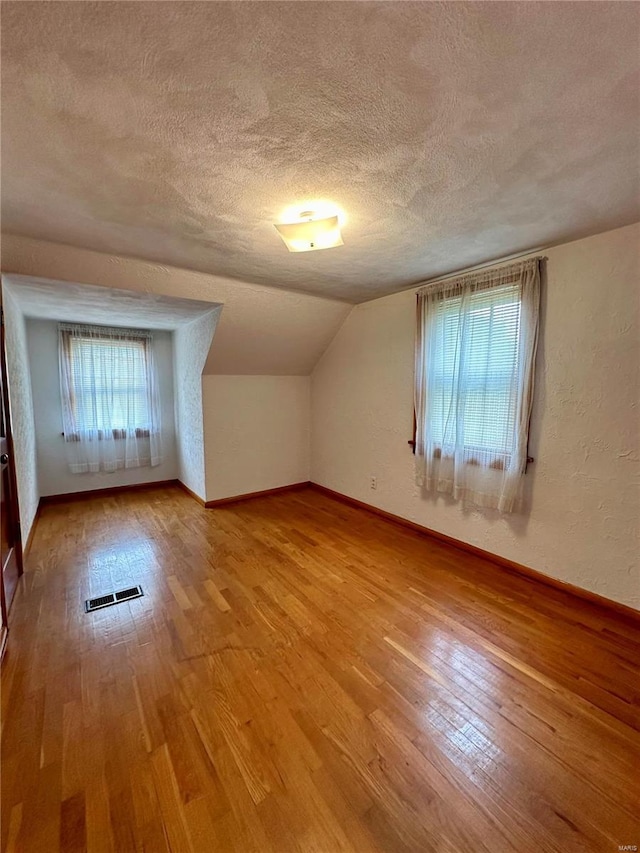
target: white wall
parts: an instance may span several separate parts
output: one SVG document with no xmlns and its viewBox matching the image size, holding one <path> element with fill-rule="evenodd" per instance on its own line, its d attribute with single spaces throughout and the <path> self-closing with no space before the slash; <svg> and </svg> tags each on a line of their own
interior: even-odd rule
<svg viewBox="0 0 640 853">
<path fill-rule="evenodd" d="M 3 285 L 3 304 L 5 327 L 7 374 L 16 474 L 21 531 L 23 545 L 27 540 L 38 508 L 39 496 L 34 416 L 25 319 L 18 304 L 9 287 Z"/>
<path fill-rule="evenodd" d="M 219 308 L 190 323 L 178 327 L 174 334 L 174 377 L 176 404 L 175 416 L 179 479 L 193 492 L 206 501 L 205 462 L 202 374 L 207 358 L 220 313 Z"/>
<path fill-rule="evenodd" d="M 356 306 L 314 371 L 312 382 L 312 481 L 548 574 L 634 607 L 640 607 L 639 488 L 639 365 L 640 225 L 634 225 L 547 250 L 547 281 L 543 289 L 541 327 L 530 451 L 536 460 L 527 473 L 528 510 L 522 515 L 500 516 L 497 512 L 467 508 L 445 497 L 424 495 L 414 483 L 412 453 L 406 441 L 411 437 L 412 417 L 415 299 L 414 290 Z M 368 487 L 371 474 L 378 477 L 376 492 Z"/>
<path fill-rule="evenodd" d="M 172 333 L 167 331 L 153 331 L 153 343 L 158 379 L 162 433 L 163 461 L 160 465 L 108 472 L 73 474 L 69 471 L 62 433 L 62 411 L 59 375 L 57 321 L 28 318 L 26 325 L 34 409 L 39 488 L 41 496 L 53 495 L 173 479 L 178 477 L 178 468 L 175 437 L 173 382 L 173 348 Z"/>
<path fill-rule="evenodd" d="M 310 429 L 310 378 L 306 376 L 243 376 L 207 376 L 203 377 L 207 500 L 213 500 L 307 481 L 309 477 Z"/>
</svg>

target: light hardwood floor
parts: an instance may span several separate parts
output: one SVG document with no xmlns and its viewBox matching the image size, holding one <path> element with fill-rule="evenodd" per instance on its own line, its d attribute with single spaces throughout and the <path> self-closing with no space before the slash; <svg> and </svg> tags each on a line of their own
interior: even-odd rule
<svg viewBox="0 0 640 853">
<path fill-rule="evenodd" d="M 63 851 L 223 851 L 288 853 L 474 851 L 618 851 L 618 845 L 640 844 L 638 813 L 638 629 L 603 610 L 308 489 L 207 511 L 177 488 L 164 488 L 44 507 L 15 607 L 2 675 L 3 746 L 2 849 L 32 853 Z M 137 583 L 144 587 L 145 597 L 86 616 L 84 599 Z"/>
</svg>

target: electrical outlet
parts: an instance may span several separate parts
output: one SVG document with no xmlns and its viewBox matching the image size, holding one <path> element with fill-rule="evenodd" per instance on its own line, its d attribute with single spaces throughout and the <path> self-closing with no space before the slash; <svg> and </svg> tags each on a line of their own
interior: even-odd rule
<svg viewBox="0 0 640 853">
<path fill-rule="evenodd" d="M 371 476 L 370 479 L 370 487 L 373 491 L 377 489 L 377 477 L 375 476 Z"/>
</svg>

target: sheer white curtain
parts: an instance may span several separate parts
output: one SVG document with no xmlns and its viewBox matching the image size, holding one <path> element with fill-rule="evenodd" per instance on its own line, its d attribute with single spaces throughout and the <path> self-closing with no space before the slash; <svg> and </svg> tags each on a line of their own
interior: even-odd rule
<svg viewBox="0 0 640 853">
<path fill-rule="evenodd" d="M 540 286 L 540 257 L 426 286 L 418 292 L 415 382 L 416 444 L 416 475 L 418 484 L 431 491 L 445 493 L 477 505 L 510 512 L 517 508 L 527 461 L 528 436 L 533 394 L 535 353 L 537 345 Z"/>
<path fill-rule="evenodd" d="M 89 325 L 59 324 L 59 355 L 64 436 L 70 470 L 74 473 L 105 471 L 112 472 L 119 469 L 159 465 L 162 459 L 158 389 L 151 332 Z"/>
</svg>

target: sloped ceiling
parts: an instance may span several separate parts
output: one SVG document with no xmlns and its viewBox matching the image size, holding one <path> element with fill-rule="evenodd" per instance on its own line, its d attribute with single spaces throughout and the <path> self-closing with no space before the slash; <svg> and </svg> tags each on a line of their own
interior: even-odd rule
<svg viewBox="0 0 640 853">
<path fill-rule="evenodd" d="M 54 281 L 47 279 L 8 275 L 3 277 L 3 288 L 8 286 L 17 300 L 24 315 L 28 317 L 78 323 L 85 323 L 120 327 L 129 326 L 144 329 L 173 330 L 219 308 L 215 303 L 146 294 L 125 290 Z"/>
<path fill-rule="evenodd" d="M 134 323 L 128 316 L 144 319 L 152 314 L 163 327 L 177 327 L 187 315 L 195 316 L 222 306 L 214 337 L 204 370 L 204 374 L 306 375 L 310 373 L 351 309 L 347 303 L 306 294 L 244 283 L 217 276 L 15 236 L 4 236 L 2 240 L 2 277 L 15 287 L 25 289 L 23 311 L 33 316 L 53 316 L 56 310 L 52 305 L 57 304 L 59 310 L 74 311 L 74 319 L 89 321 L 89 312 L 97 312 L 98 322 L 106 322 L 110 311 L 124 323 Z M 80 299 L 81 310 L 77 311 L 69 306 L 74 294 Z M 35 286 L 46 295 L 36 295 Z M 64 306 L 59 299 L 58 294 L 64 294 Z"/>
<path fill-rule="evenodd" d="M 421 279 L 521 250 L 606 230 L 640 219 L 639 136 L 639 3 L 507 2 L 247 2 L 2 2 L 3 227 L 11 232 L 207 272 L 224 277 L 358 301 L 401 289 Z M 287 206 L 316 198 L 332 200 L 347 212 L 343 248 L 290 255 L 272 227 Z"/>
</svg>

